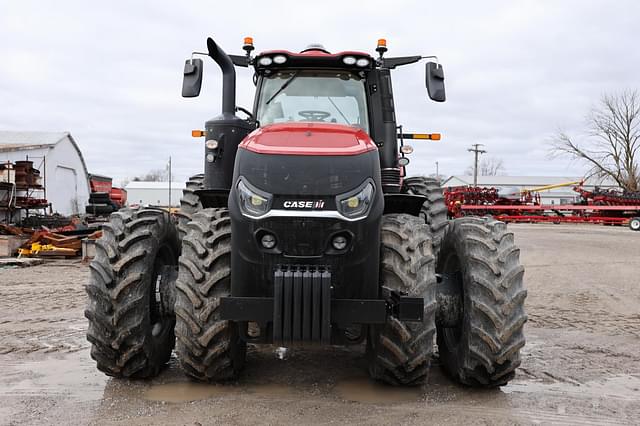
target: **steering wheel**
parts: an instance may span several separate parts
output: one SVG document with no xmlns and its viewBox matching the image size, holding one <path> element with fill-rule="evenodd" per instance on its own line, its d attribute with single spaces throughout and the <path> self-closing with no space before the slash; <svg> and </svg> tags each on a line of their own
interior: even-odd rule
<svg viewBox="0 0 640 426">
<path fill-rule="evenodd" d="M 320 121 L 322 122 L 331 115 L 329 112 L 318 110 L 302 110 L 304 111 L 299 111 L 298 114 L 303 117 L 306 121 Z"/>
</svg>

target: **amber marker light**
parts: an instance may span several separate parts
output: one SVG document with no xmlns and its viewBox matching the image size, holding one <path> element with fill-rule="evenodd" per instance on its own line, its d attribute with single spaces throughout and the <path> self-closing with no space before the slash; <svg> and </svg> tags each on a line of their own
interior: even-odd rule
<svg viewBox="0 0 640 426">
<path fill-rule="evenodd" d="M 244 37 L 243 42 L 243 49 L 246 53 L 248 57 L 253 50 L 254 50 L 253 39 L 252 37 Z"/>
<path fill-rule="evenodd" d="M 435 140 L 440 140 L 442 136 L 438 133 L 428 134 L 419 134 L 415 133 L 417 134 L 412 134 L 410 138 L 413 139 Z"/>
<path fill-rule="evenodd" d="M 380 39 L 378 39 L 376 50 L 380 55 L 380 57 L 381 59 L 383 55 L 387 50 L 387 43 L 386 39 L 382 38 Z"/>
<path fill-rule="evenodd" d="M 192 134 L 191 132 L 192 137 L 196 138 L 199 137 L 204 137 L 205 135 L 205 131 L 201 130 L 192 130 Z"/>
</svg>

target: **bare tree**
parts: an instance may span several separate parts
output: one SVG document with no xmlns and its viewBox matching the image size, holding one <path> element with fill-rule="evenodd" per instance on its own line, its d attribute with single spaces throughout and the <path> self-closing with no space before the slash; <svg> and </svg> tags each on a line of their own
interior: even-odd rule
<svg viewBox="0 0 640 426">
<path fill-rule="evenodd" d="M 506 172 L 503 160 L 499 158 L 493 157 L 488 157 L 490 158 L 485 158 L 480 161 L 478 169 L 478 174 L 481 176 L 495 176 L 504 174 Z M 474 175 L 474 168 L 472 164 L 465 171 L 465 175 Z"/>
<path fill-rule="evenodd" d="M 136 181 L 153 182 L 164 182 L 168 181 L 168 172 L 163 169 L 153 169 L 143 175 L 134 177 L 131 181 L 138 182 Z"/>
<path fill-rule="evenodd" d="M 562 131 L 553 140 L 552 154 L 561 155 L 566 155 L 584 162 L 590 167 L 585 177 L 611 178 L 622 188 L 629 191 L 640 191 L 640 94 L 635 90 L 616 94 L 603 95 L 599 103 L 587 117 L 588 132 L 586 138 L 578 142 Z"/>
</svg>

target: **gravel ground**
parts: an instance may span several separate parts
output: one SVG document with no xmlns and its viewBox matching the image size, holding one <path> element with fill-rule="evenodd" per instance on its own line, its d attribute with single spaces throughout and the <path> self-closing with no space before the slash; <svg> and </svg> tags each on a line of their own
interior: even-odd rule
<svg viewBox="0 0 640 426">
<path fill-rule="evenodd" d="M 83 314 L 88 267 L 78 262 L 61 261 L 20 269 L 0 269 L 0 411 L 0 424 L 280 424 L 284 423 L 307 424 L 349 423 L 358 424 L 636 424 L 640 416 L 640 235 L 625 228 L 575 225 L 510 225 L 520 246 L 529 291 L 527 336 L 522 365 L 514 382 L 498 390 L 474 390 L 455 385 L 435 366 L 424 388 L 390 388 L 368 381 L 362 347 L 290 351 L 287 360 L 277 360 L 271 347 L 250 348 L 247 369 L 237 383 L 224 386 L 194 384 L 183 377 L 174 359 L 161 376 L 149 381 L 113 380 L 96 371 L 84 337 L 86 324 Z"/>
</svg>

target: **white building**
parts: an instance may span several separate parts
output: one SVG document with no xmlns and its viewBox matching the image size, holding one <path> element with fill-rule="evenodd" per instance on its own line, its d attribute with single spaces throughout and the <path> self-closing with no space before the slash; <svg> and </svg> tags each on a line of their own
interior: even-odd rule
<svg viewBox="0 0 640 426">
<path fill-rule="evenodd" d="M 53 211 L 64 215 L 83 213 L 85 207 L 88 202 L 90 190 L 86 165 L 79 147 L 69 132 L 26 132 L 0 131 L 0 163 L 29 160 L 33 162 L 33 167 L 39 170 L 44 190 L 40 195 L 51 203 Z"/>
<path fill-rule="evenodd" d="M 126 185 L 127 197 L 128 205 L 143 205 L 166 206 L 179 206 L 185 184 L 184 182 L 171 182 L 171 195 L 169 196 L 169 182 L 156 182 L 134 181 Z M 171 202 L 169 203 L 169 197 Z"/>
<path fill-rule="evenodd" d="M 513 193 L 525 189 L 531 189 L 551 185 L 581 181 L 583 177 L 569 176 L 478 176 L 478 186 L 483 187 L 491 187 L 496 188 L 503 193 Z M 540 192 L 541 200 L 541 204 L 569 204 L 573 203 L 579 194 L 573 190 L 574 184 Z M 442 183 L 442 188 L 455 187 L 473 186 L 473 176 L 465 175 L 451 176 Z M 596 186 L 605 189 L 617 188 L 617 185 L 606 182 L 602 183 L 595 179 L 588 179 L 583 186 L 587 190 L 592 190 Z"/>
</svg>

